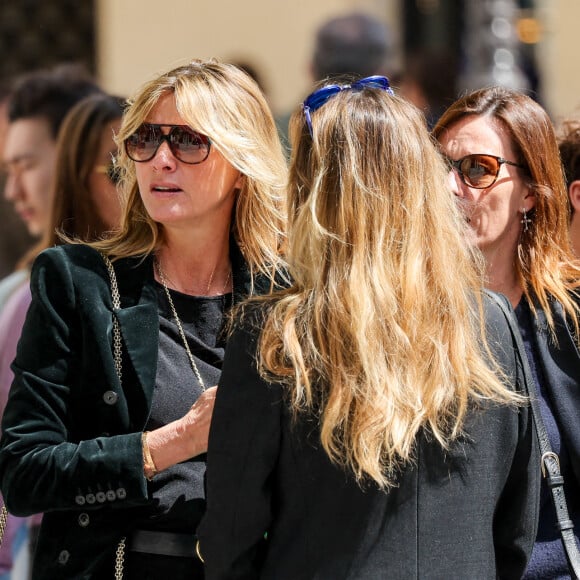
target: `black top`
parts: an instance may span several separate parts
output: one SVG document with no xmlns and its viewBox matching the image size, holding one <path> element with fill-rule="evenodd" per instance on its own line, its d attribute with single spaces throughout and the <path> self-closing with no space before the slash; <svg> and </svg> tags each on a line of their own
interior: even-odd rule
<svg viewBox="0 0 580 580">
<path fill-rule="evenodd" d="M 172 312 L 163 286 L 156 283 L 159 306 L 159 356 L 150 417 L 147 422 L 146 430 L 153 430 L 183 417 L 202 393 L 202 388 L 193 370 Z M 205 508 L 204 480 L 206 455 L 204 454 L 171 467 L 158 474 L 148 485 L 149 492 L 156 501 L 153 512 L 148 514 L 142 526 L 148 529 L 168 529 L 172 531 L 194 532 Z M 224 315 L 232 304 L 232 294 L 210 297 L 192 296 L 170 289 L 171 296 L 195 362 L 206 388 L 216 385 L 220 375 L 225 348 Z"/>
</svg>

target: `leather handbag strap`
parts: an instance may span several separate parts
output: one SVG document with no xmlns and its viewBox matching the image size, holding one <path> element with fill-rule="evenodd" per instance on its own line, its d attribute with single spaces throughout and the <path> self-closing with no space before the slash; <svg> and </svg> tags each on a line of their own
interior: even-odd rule
<svg viewBox="0 0 580 580">
<path fill-rule="evenodd" d="M 564 479 L 560 471 L 559 456 L 552 450 L 541 412 L 534 377 L 533 377 L 515 314 L 511 305 L 505 297 L 493 292 L 485 291 L 501 309 L 508 323 L 516 348 L 516 353 L 524 373 L 524 380 L 529 398 L 541 454 L 541 466 L 542 474 L 550 490 L 557 517 L 557 527 L 560 532 L 561 538 L 572 578 L 578 580 L 580 576 L 580 552 L 577 545 L 574 532 L 574 525 L 569 516 L 564 490 Z"/>
</svg>

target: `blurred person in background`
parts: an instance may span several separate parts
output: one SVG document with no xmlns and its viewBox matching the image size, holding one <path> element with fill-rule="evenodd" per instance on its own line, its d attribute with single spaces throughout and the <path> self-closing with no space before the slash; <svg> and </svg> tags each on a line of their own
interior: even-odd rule
<svg viewBox="0 0 580 580">
<path fill-rule="evenodd" d="M 268 291 L 277 276 L 284 233 L 286 164 L 272 115 L 259 87 L 247 74 L 231 64 L 196 60 L 145 83 L 128 104 L 118 136 L 122 214 L 120 228 L 106 239 L 89 243 L 69 243 L 43 251 L 34 262 L 31 279 L 32 300 L 12 367 L 15 375 L 3 419 L 0 452 L 0 483 L 8 508 L 21 515 L 44 512 L 33 568 L 35 580 L 123 577 L 127 579 L 203 578 L 204 571 L 195 551 L 195 531 L 205 508 L 205 456 L 210 420 L 227 337 L 223 329 L 231 307 L 252 293 Z"/>
<path fill-rule="evenodd" d="M 553 451 L 558 454 L 570 518 L 574 524 L 577 539 L 580 528 L 580 404 L 579 304 L 580 266 L 571 249 L 568 231 L 568 196 L 554 127 L 546 111 L 534 100 L 521 92 L 503 87 L 488 87 L 462 96 L 443 113 L 432 132 L 449 164 L 449 184 L 469 226 L 470 241 L 482 251 L 486 265 L 486 284 L 490 289 L 504 294 L 514 308 L 536 386 L 542 415 Z M 569 573 L 550 490 L 542 478 L 539 527 L 529 565 L 523 577 L 527 579 L 568 578 Z"/>
<path fill-rule="evenodd" d="M 313 53 L 311 58 L 309 74 L 313 83 L 346 75 L 357 77 L 364 77 L 387 74 L 393 55 L 393 43 L 390 32 L 385 24 L 374 16 L 361 12 L 353 12 L 331 18 L 323 23 L 316 31 Z M 288 112 L 277 117 L 277 125 L 283 144 L 288 148 L 288 123 L 292 112 Z"/>
<path fill-rule="evenodd" d="M 393 78 L 393 84 L 397 89 L 397 93 L 406 98 L 416 106 L 424 113 L 429 129 L 433 127 L 439 117 L 457 98 L 456 87 L 457 66 L 455 56 L 447 51 L 431 49 L 424 49 L 406 56 L 404 66 L 398 73 L 397 78 Z"/>
<path fill-rule="evenodd" d="M 418 109 L 389 91 L 387 78 L 375 76 L 340 86 L 324 86 L 309 96 L 291 119 L 292 154 L 288 192 L 288 260 L 293 286 L 245 305 L 227 347 L 210 430 L 207 479 L 208 503 L 198 534 L 208 580 L 265 579 L 375 580 L 385 578 L 520 579 L 532 548 L 537 522 L 539 460 L 530 412 L 519 392 L 525 387 L 510 343 L 500 346 L 509 330 L 497 306 L 485 299 L 471 249 L 464 242 L 465 225 L 447 186 L 446 168 Z M 492 348 L 505 373 L 499 381 L 487 346 Z"/>
<path fill-rule="evenodd" d="M 15 270 L 17 262 L 31 246 L 34 239 L 28 232 L 25 226 L 15 212 L 11 203 L 1 194 L 0 199 L 0 216 L 2 223 L 2 227 L 0 231 L 0 280 Z M 8 127 L 8 109 L 9 83 L 2 83 L 0 87 L 0 160 L 4 147 L 5 138 Z M 0 191 L 4 192 L 5 174 L 2 166 L 0 169 Z"/>
<path fill-rule="evenodd" d="M 52 203 L 49 220 L 43 237 L 22 261 L 27 272 L 35 258 L 42 250 L 62 243 L 61 236 L 90 240 L 98 239 L 106 232 L 118 226 L 120 221 L 120 203 L 116 187 L 118 173 L 113 163 L 117 150 L 113 137 L 118 131 L 123 110 L 123 100 L 117 97 L 99 93 L 85 98 L 75 105 L 63 120 L 56 147 L 54 191 L 51 195 Z M 13 373 L 10 366 L 16 355 L 17 346 L 31 298 L 29 284 L 24 284 L 15 289 L 0 312 L 0 411 L 4 410 L 13 378 Z M 29 540 L 30 552 L 34 551 L 41 518 L 38 514 L 29 519 Z M 2 550 L 10 551 L 11 534 L 7 534 L 2 545 Z"/>
<path fill-rule="evenodd" d="M 570 203 L 570 228 L 569 226 L 571 244 L 576 256 L 580 257 L 580 116 L 573 116 L 562 121 L 558 131 L 558 139 L 560 155 L 564 170 Z"/>
<path fill-rule="evenodd" d="M 8 98 L 7 113 L 8 123 L 2 157 L 5 174 L 4 197 L 13 207 L 25 225 L 32 239 L 50 235 L 48 230 L 53 199 L 57 137 L 64 118 L 73 106 L 88 95 L 101 92 L 94 80 L 80 66 L 65 64 L 51 69 L 46 69 L 24 74 L 14 80 Z M 0 402 L 0 416 L 3 412 L 11 379 L 10 363 L 14 357 L 16 345 L 29 299 L 28 289 L 30 261 L 38 251 L 33 248 L 24 257 L 20 256 L 17 270 L 0 281 Z M 12 564 L 12 539 L 24 522 L 9 514 L 5 540 L 0 548 L 0 559 L 8 569 Z M 37 529 L 37 521 L 33 520 L 30 532 L 30 548 L 34 550 L 34 539 Z M 3 312 L 10 301 L 9 312 Z"/>
<path fill-rule="evenodd" d="M 8 107 L 8 124 L 2 158 L 3 166 L 6 174 L 4 192 L 5 199 L 11 203 L 32 237 L 39 238 L 45 233 L 51 208 L 57 135 L 61 124 L 68 111 L 85 96 L 101 90 L 81 66 L 66 64 L 51 69 L 45 69 L 25 74 L 15 80 L 9 96 Z M 27 272 L 24 264 L 19 264 L 17 271 L 0 281 L 0 310 L 11 292 L 21 285 L 27 283 Z"/>
</svg>

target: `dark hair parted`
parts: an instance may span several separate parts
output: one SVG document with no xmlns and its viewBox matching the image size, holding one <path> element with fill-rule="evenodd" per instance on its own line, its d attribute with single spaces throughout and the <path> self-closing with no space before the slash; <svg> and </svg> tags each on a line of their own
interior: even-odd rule
<svg viewBox="0 0 580 580">
<path fill-rule="evenodd" d="M 82 66 L 73 64 L 63 64 L 51 69 L 44 69 L 24 74 L 15 80 L 10 95 L 8 109 L 9 122 L 14 122 L 20 119 L 35 118 L 46 118 L 49 122 L 53 138 L 56 139 L 62 122 L 69 110 L 78 102 L 90 94 L 102 91 L 94 80 Z"/>
</svg>

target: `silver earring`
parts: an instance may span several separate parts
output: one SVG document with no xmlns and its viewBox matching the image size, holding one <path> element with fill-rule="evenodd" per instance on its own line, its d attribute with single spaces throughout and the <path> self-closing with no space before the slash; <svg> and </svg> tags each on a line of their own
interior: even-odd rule
<svg viewBox="0 0 580 580">
<path fill-rule="evenodd" d="M 532 222 L 532 219 L 527 216 L 527 212 L 525 208 L 521 209 L 523 215 L 521 221 L 523 225 L 523 229 L 524 233 L 528 231 L 530 226 Z"/>
</svg>

